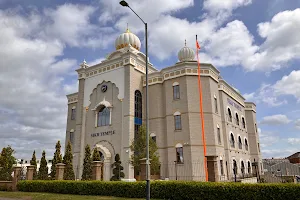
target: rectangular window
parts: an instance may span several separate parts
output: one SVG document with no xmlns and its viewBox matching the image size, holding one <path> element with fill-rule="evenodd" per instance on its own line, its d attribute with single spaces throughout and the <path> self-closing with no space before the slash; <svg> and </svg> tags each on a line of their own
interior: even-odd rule
<svg viewBox="0 0 300 200">
<path fill-rule="evenodd" d="M 73 108 L 71 111 L 71 120 L 75 120 L 76 114 L 76 109 Z"/>
<path fill-rule="evenodd" d="M 224 175 L 224 169 L 223 164 L 223 160 L 220 160 L 220 169 L 221 175 Z"/>
<path fill-rule="evenodd" d="M 258 152 L 260 152 L 260 144 L 258 142 Z"/>
<path fill-rule="evenodd" d="M 217 130 L 218 144 L 221 144 L 221 137 L 220 128 L 218 126 Z"/>
<path fill-rule="evenodd" d="M 218 113 L 218 107 L 217 102 L 217 98 L 214 98 L 215 108 L 215 113 Z"/>
<path fill-rule="evenodd" d="M 175 117 L 174 115 L 175 126 L 175 130 L 181 130 L 182 129 L 181 124 L 181 115 L 176 115 Z"/>
<path fill-rule="evenodd" d="M 176 162 L 179 163 L 183 163 L 183 147 L 180 147 L 176 148 Z"/>
<path fill-rule="evenodd" d="M 173 85 L 173 98 L 174 100 L 179 99 L 180 99 L 180 90 L 179 85 L 175 85 L 174 87 Z"/>
</svg>

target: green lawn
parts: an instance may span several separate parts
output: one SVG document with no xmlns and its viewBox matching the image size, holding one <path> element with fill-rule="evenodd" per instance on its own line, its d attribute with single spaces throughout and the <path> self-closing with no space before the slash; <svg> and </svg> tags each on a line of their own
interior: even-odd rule
<svg viewBox="0 0 300 200">
<path fill-rule="evenodd" d="M 84 200 L 120 200 L 129 199 L 127 198 L 109 197 L 97 196 L 69 195 L 59 194 L 43 193 L 39 193 L 19 192 L 4 192 L 0 191 L 0 199 L 1 197 L 10 198 L 15 198 L 25 200 Z M 130 199 L 133 200 L 139 200 L 137 199 Z"/>
</svg>

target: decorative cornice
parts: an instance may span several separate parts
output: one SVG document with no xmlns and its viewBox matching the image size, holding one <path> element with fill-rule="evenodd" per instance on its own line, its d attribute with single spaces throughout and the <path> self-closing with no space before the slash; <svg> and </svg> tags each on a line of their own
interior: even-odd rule
<svg viewBox="0 0 300 200">
<path fill-rule="evenodd" d="M 256 105 L 252 102 L 245 102 L 245 110 L 252 111 L 256 113 Z"/>
<path fill-rule="evenodd" d="M 167 80 L 183 76 L 198 76 L 198 69 L 197 62 L 191 61 L 189 62 L 180 62 L 175 64 L 177 65 L 163 69 L 159 72 L 154 72 L 150 74 L 149 73 L 149 77 L 148 84 L 151 85 L 158 84 L 162 83 Z M 217 82 L 219 82 L 219 72 L 216 68 L 209 64 L 201 64 L 202 66 L 200 70 L 200 76 L 205 76 L 210 77 L 216 81 Z M 143 80 L 143 85 L 145 86 L 146 85 L 145 76 Z"/>
<path fill-rule="evenodd" d="M 67 95 L 68 103 L 69 104 L 76 103 L 78 100 L 78 93 L 75 93 Z"/>
<path fill-rule="evenodd" d="M 241 105 L 244 107 L 245 107 L 245 98 L 234 89 L 226 82 L 224 80 L 220 80 L 218 87 L 218 90 L 221 91 L 225 92 L 228 95 L 236 101 Z"/>
</svg>

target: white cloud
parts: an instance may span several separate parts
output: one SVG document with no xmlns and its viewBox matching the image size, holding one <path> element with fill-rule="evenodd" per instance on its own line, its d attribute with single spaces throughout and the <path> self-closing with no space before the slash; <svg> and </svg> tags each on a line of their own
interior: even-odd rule
<svg viewBox="0 0 300 200">
<path fill-rule="evenodd" d="M 286 115 L 279 114 L 277 115 L 267 116 L 263 118 L 261 122 L 260 123 L 260 124 L 273 125 L 281 125 L 288 124 L 291 120 L 290 121 Z"/>
<path fill-rule="evenodd" d="M 260 47 L 259 51 L 258 51 L 245 62 L 244 67 L 250 71 L 255 70 L 270 71 L 279 69 L 287 66 L 288 62 L 300 58 L 300 38 L 298 34 L 299 30 L 300 22 L 300 10 L 299 8 L 292 11 L 284 11 L 279 13 L 274 16 L 270 22 L 266 22 L 258 24 L 258 32 L 261 37 L 265 39 L 264 43 Z"/>
<path fill-rule="evenodd" d="M 232 13 L 233 10 L 239 7 L 241 7 L 249 5 L 252 3 L 252 0 L 221 0 L 223 1 L 217 0 L 204 0 L 203 4 L 203 8 L 208 11 L 211 16 L 218 18 L 218 21 L 222 22 L 226 20 Z"/>
<path fill-rule="evenodd" d="M 39 156 L 43 149 L 47 150 L 48 156 L 52 156 L 54 150 L 55 142 L 58 140 L 64 141 L 65 131 L 67 100 L 65 96 L 65 92 L 71 89 L 75 83 L 67 84 L 65 79 L 72 74 L 77 65 L 77 60 L 65 58 L 61 60 L 56 59 L 64 54 L 65 41 L 61 38 L 55 40 L 51 34 L 47 35 L 43 28 L 49 25 L 42 14 L 33 13 L 27 16 L 23 16 L 18 12 L 13 12 L 10 10 L 0 10 L 0 27 L 1 31 L 0 44 L 1 47 L 0 52 L 1 61 L 0 66 L 0 120 L 0 133 L 1 137 L 0 144 L 1 147 L 11 144 L 17 151 L 16 157 L 29 157 L 33 150 L 36 149 Z"/>
<path fill-rule="evenodd" d="M 294 124 L 295 124 L 295 128 L 299 130 L 300 130 L 300 119 L 297 119 Z"/>
<path fill-rule="evenodd" d="M 272 132 L 268 132 L 264 131 L 262 133 L 260 129 L 259 133 L 260 139 L 260 145 L 263 149 L 269 146 L 271 146 L 276 143 L 280 140 L 280 137 L 276 134 Z"/>
<path fill-rule="evenodd" d="M 285 76 L 283 76 L 281 80 L 277 81 L 273 87 L 276 95 L 292 95 L 299 100 L 300 100 L 300 70 L 297 71 L 293 70 L 289 75 Z"/>
<path fill-rule="evenodd" d="M 299 145 L 300 143 L 300 138 L 288 138 L 287 140 L 289 144 L 294 145 Z"/>
<path fill-rule="evenodd" d="M 213 33 L 211 35 L 208 39 L 208 41 L 205 46 L 206 53 L 200 54 L 200 58 L 202 57 L 203 62 L 210 62 L 219 67 L 230 66 L 235 65 L 242 65 L 247 58 L 255 53 L 258 48 L 257 46 L 253 45 L 254 39 L 243 22 L 236 20 L 229 23 L 224 27 Z"/>
<path fill-rule="evenodd" d="M 294 70 L 288 75 L 283 76 L 280 80 L 276 81 L 273 85 L 269 84 L 262 84 L 260 88 L 255 92 L 249 93 L 244 95 L 247 100 L 256 101 L 257 103 L 261 103 L 262 102 L 268 104 L 266 105 L 275 106 L 279 106 L 287 103 L 287 101 L 279 97 L 283 97 L 287 95 L 291 95 L 295 97 L 299 103 L 300 99 L 300 70 Z"/>
</svg>

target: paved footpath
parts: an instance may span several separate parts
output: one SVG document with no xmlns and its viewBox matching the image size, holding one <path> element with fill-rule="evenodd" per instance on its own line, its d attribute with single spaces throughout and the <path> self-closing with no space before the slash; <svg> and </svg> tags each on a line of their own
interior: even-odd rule
<svg viewBox="0 0 300 200">
<path fill-rule="evenodd" d="M 22 200 L 22 199 L 8 198 L 0 197 L 0 200 Z"/>
</svg>

